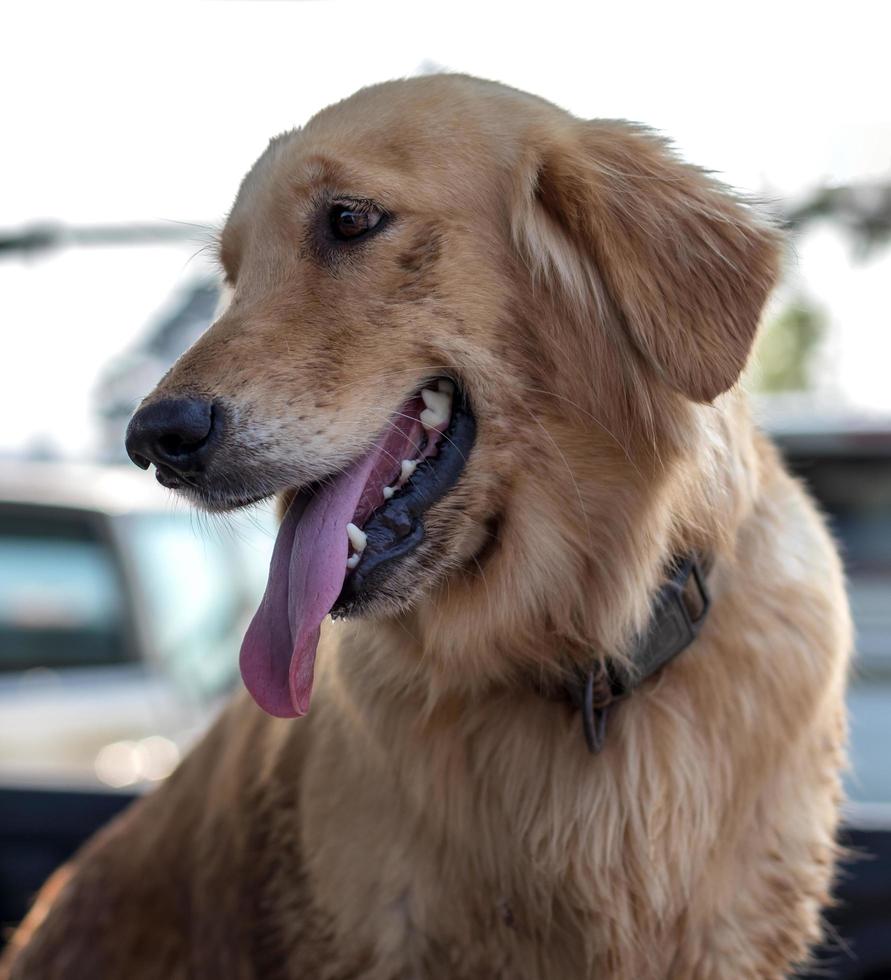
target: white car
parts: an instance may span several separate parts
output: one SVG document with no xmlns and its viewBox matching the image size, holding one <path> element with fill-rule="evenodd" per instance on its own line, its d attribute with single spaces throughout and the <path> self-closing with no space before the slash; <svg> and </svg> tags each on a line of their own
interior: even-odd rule
<svg viewBox="0 0 891 980">
<path fill-rule="evenodd" d="M 261 594 L 272 543 L 270 514 L 261 511 L 224 520 L 195 515 L 144 475 L 128 468 L 4 462 L 0 466 L 0 784 L 135 787 L 160 779 L 170 772 L 191 740 L 204 729 L 237 679 L 238 643 Z"/>
</svg>

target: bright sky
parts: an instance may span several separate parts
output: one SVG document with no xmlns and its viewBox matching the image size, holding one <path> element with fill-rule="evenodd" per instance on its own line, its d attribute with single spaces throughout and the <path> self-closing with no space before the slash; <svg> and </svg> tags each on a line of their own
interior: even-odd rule
<svg viewBox="0 0 891 980">
<path fill-rule="evenodd" d="M 620 116 L 641 120 L 673 136 L 685 155 L 746 190 L 792 196 L 820 183 L 887 175 L 891 166 L 891 101 L 888 97 L 887 54 L 891 7 L 882 3 L 634 3 L 384 3 L 346 2 L 13 5 L 6 11 L 0 51 L 4 138 L 0 190 L 0 227 L 8 230 L 43 217 L 77 223 L 141 220 L 220 221 L 243 174 L 271 135 L 301 123 L 319 108 L 371 82 L 415 72 L 424 62 L 494 78 L 534 91 L 583 116 Z M 0 261 L 0 328 L 3 332 L 3 380 L 0 386 L 0 452 L 20 450 L 41 437 L 67 453 L 82 453 L 93 445 L 90 393 L 103 364 L 144 330 L 147 321 L 201 265 L 187 262 L 193 248 L 70 249 L 37 259 Z M 891 408 L 887 378 L 891 268 L 885 259 L 854 270 L 843 244 L 816 236 L 801 246 L 798 270 L 843 326 L 834 381 L 864 403 Z"/>
</svg>

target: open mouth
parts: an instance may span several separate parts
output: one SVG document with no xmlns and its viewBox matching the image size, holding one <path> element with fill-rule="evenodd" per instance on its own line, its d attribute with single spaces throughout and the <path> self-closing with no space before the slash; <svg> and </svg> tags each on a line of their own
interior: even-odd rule
<svg viewBox="0 0 891 980">
<path fill-rule="evenodd" d="M 459 478 L 475 441 L 476 423 L 465 396 L 450 379 L 440 378 L 425 386 L 395 413 L 371 450 L 334 477 L 295 495 L 283 520 L 275 543 L 266 592 L 243 641 L 240 662 L 244 682 L 257 703 L 269 713 L 283 718 L 305 714 L 309 706 L 316 650 L 322 621 L 329 613 L 346 614 L 368 605 L 396 565 L 419 546 L 425 537 L 424 514 L 453 488 Z"/>
</svg>

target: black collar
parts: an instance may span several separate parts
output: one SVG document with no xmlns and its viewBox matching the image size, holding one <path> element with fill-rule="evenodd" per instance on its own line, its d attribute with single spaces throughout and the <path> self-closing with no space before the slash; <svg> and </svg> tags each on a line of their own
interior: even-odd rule
<svg viewBox="0 0 891 980">
<path fill-rule="evenodd" d="M 627 697 L 640 685 L 693 643 L 706 619 L 710 604 L 710 597 L 705 584 L 710 564 L 694 554 L 674 560 L 669 567 L 666 580 L 656 596 L 647 630 L 636 640 L 627 668 L 614 660 L 598 660 L 594 667 L 579 670 L 577 677 L 564 684 L 562 695 L 580 712 L 585 741 L 590 752 L 597 753 L 603 748 L 608 710 L 614 703 Z"/>
</svg>

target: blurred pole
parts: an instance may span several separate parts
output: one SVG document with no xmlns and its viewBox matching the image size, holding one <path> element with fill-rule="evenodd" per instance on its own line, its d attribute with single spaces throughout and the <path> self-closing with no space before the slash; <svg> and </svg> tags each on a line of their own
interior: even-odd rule
<svg viewBox="0 0 891 980">
<path fill-rule="evenodd" d="M 49 223 L 33 224 L 17 231 L 5 232 L 0 231 L 0 259 L 34 255 L 66 247 L 89 246 L 163 244 L 176 241 L 191 242 L 209 239 L 214 235 L 214 228 L 209 223 L 159 222 L 79 226 Z"/>
</svg>

